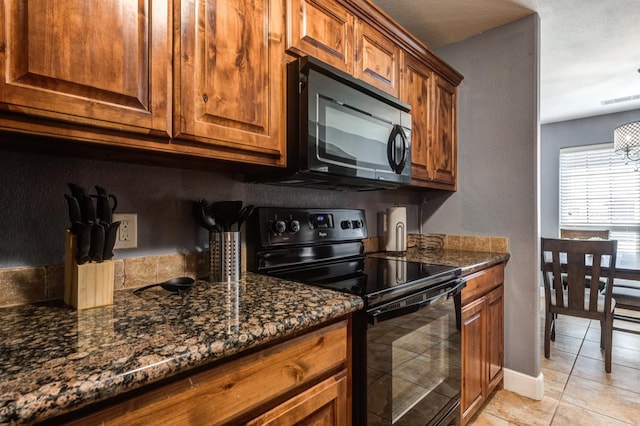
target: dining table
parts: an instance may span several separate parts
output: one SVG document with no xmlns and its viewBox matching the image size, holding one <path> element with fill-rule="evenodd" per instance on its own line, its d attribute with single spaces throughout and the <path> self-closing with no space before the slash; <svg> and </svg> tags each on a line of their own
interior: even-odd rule
<svg viewBox="0 0 640 426">
<path fill-rule="evenodd" d="M 624 252 L 618 252 L 616 256 L 616 269 L 614 275 L 614 283 L 612 293 L 613 298 L 616 300 L 616 310 L 614 314 L 614 330 L 629 332 L 636 334 L 640 334 L 636 327 L 623 326 L 629 322 L 636 323 L 640 323 L 640 253 Z"/>
<path fill-rule="evenodd" d="M 614 276 L 616 279 L 620 279 L 636 281 L 640 281 L 640 253 L 636 252 L 618 252 L 616 256 L 616 268 Z M 640 283 L 638 283 L 639 287 Z"/>
</svg>

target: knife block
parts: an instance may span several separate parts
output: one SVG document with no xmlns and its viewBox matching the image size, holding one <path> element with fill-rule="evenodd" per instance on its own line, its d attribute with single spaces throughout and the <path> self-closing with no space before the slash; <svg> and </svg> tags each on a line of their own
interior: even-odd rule
<svg viewBox="0 0 640 426">
<path fill-rule="evenodd" d="M 80 265 L 76 262 L 77 249 L 76 242 L 76 236 L 72 234 L 69 230 L 66 230 L 65 241 L 65 261 L 64 284 L 64 301 L 65 303 L 78 309 L 83 309 L 113 304 L 114 284 L 115 268 L 113 260 L 109 260 L 99 263 L 91 262 Z"/>
</svg>

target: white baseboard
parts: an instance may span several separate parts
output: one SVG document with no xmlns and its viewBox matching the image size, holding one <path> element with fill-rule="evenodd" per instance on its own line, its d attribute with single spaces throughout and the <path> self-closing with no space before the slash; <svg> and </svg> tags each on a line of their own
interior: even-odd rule
<svg viewBox="0 0 640 426">
<path fill-rule="evenodd" d="M 531 376 L 512 370 L 505 368 L 504 371 L 504 382 L 503 387 L 505 389 L 526 397 L 536 400 L 542 400 L 544 393 L 544 377 L 542 372 L 536 377 Z"/>
</svg>

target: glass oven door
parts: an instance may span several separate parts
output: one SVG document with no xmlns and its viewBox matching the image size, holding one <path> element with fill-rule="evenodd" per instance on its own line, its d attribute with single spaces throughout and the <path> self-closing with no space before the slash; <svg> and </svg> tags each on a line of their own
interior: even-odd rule
<svg viewBox="0 0 640 426">
<path fill-rule="evenodd" d="M 414 425 L 459 424 L 459 405 L 461 389 L 461 342 L 456 303 L 453 297 L 443 297 L 437 301 L 414 312 L 392 318 L 369 325 L 367 332 L 367 407 L 369 424 L 389 425 L 393 424 Z"/>
</svg>

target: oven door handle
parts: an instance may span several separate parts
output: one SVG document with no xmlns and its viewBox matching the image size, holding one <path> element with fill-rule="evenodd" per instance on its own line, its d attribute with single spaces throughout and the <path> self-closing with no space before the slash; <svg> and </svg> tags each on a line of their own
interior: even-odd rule
<svg viewBox="0 0 640 426">
<path fill-rule="evenodd" d="M 462 279 L 458 279 L 455 283 L 455 286 L 450 289 L 447 295 L 447 298 L 453 297 L 460 293 L 462 289 L 466 287 L 466 280 Z"/>
<path fill-rule="evenodd" d="M 466 281 L 462 279 L 457 279 L 452 281 L 451 282 L 446 291 L 422 301 L 406 305 L 397 308 L 381 309 L 374 309 L 367 313 L 369 323 L 374 324 L 391 319 L 417 311 L 422 308 L 429 305 L 443 297 L 450 298 L 455 296 L 460 293 L 462 289 L 466 286 Z M 392 302 L 380 308 L 383 308 L 394 303 Z M 411 295 L 410 297 L 414 297 L 417 295 Z"/>
</svg>

